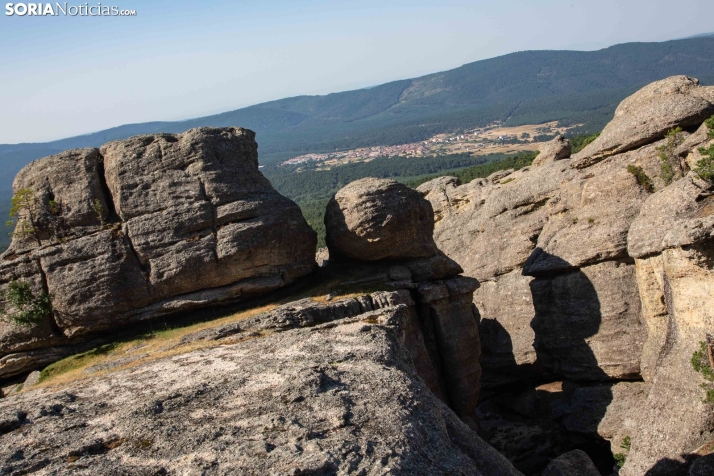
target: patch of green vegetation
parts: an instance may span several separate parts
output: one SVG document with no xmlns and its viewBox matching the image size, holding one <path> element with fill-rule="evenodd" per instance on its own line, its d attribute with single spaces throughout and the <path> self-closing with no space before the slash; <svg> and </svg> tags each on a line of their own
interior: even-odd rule
<svg viewBox="0 0 714 476">
<path fill-rule="evenodd" d="M 705 121 L 705 125 L 706 125 L 708 129 L 707 133 L 707 137 L 711 139 L 714 139 L 714 116 L 711 117 Z"/>
<path fill-rule="evenodd" d="M 122 343 L 116 342 L 104 345 L 86 352 L 74 355 L 61 360 L 50 365 L 41 371 L 39 379 L 40 383 L 48 379 L 85 366 L 92 361 L 109 354 Z"/>
<path fill-rule="evenodd" d="M 619 468 L 623 466 L 626 460 L 627 454 L 625 453 L 617 453 L 613 455 Z M 631 436 L 625 436 L 620 444 L 620 448 L 621 448 L 629 452 L 631 448 Z"/>
<path fill-rule="evenodd" d="M 101 201 L 99 199 L 95 199 L 92 203 L 92 208 L 97 217 L 100 222 L 101 226 L 104 226 L 104 222 L 103 209 Z"/>
<path fill-rule="evenodd" d="M 704 157 L 698 161 L 694 170 L 699 176 L 705 180 L 712 182 L 714 181 L 714 143 L 708 147 L 700 147 L 698 150 Z M 705 122 L 708 129 L 707 134 L 708 137 L 714 139 L 714 115 Z"/>
<path fill-rule="evenodd" d="M 52 296 L 43 292 L 36 294 L 32 291 L 32 286 L 30 282 L 24 281 L 11 281 L 4 292 L 0 293 L 0 298 L 3 302 L 0 306 L 0 312 L 2 312 L 3 318 L 11 322 L 17 326 L 22 326 L 29 327 L 39 323 L 52 314 Z M 8 307 L 14 311 L 8 312 Z"/>
<path fill-rule="evenodd" d="M 600 136 L 600 132 L 593 134 L 581 134 L 568 138 L 571 146 L 571 153 L 574 154 L 579 152 L 592 142 Z"/>
<path fill-rule="evenodd" d="M 694 352 L 691 359 L 691 364 L 695 371 L 701 374 L 706 381 L 700 385 L 706 392 L 705 397 L 703 400 L 704 403 L 714 404 L 714 370 L 711 365 L 709 347 L 706 342 L 700 342 L 700 349 Z"/>
<path fill-rule="evenodd" d="M 698 161 L 694 170 L 702 179 L 712 182 L 714 182 L 714 143 L 707 148 L 701 147 L 698 150 L 704 157 Z"/>
<path fill-rule="evenodd" d="M 23 237 L 35 235 L 37 227 L 37 215 L 39 207 L 33 190 L 28 188 L 18 190 L 12 197 L 9 213 L 10 219 L 5 225 L 9 227 L 15 227 L 13 234 Z"/>
<path fill-rule="evenodd" d="M 500 181 L 500 184 L 506 184 L 514 181 L 515 179 L 511 177 L 512 178 L 505 179 L 507 180 Z"/>
<path fill-rule="evenodd" d="M 653 194 L 654 190 L 654 185 L 651 179 L 644 171 L 641 167 L 631 164 L 626 167 L 628 172 L 635 176 L 637 183 L 647 191 Z"/>
<path fill-rule="evenodd" d="M 498 171 L 511 169 L 518 170 L 524 167 L 531 165 L 538 152 L 524 152 L 507 157 L 501 160 L 490 162 L 486 164 L 470 167 L 455 171 L 449 171 L 437 174 L 422 177 L 418 179 L 404 182 L 409 186 L 415 188 L 421 184 L 441 176 L 450 175 L 458 177 L 463 184 L 468 183 L 477 178 L 485 178 Z"/>
<path fill-rule="evenodd" d="M 684 136 L 680 127 L 668 130 L 666 137 L 666 143 L 656 148 L 660 162 L 661 177 L 665 185 L 669 185 L 676 179 L 682 177 L 683 173 L 679 159 L 674 153 L 675 149 L 684 141 Z"/>
</svg>

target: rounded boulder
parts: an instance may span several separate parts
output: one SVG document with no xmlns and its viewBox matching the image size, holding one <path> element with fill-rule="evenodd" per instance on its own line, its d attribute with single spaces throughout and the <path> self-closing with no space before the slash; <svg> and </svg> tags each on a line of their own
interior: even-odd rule
<svg viewBox="0 0 714 476">
<path fill-rule="evenodd" d="M 331 254 L 364 261 L 373 261 L 387 259 L 396 260 L 429 257 L 437 254 L 438 250 L 433 240 L 434 218 L 432 206 L 419 192 L 393 180 L 370 178 L 365 178 L 351 183 L 338 191 L 328 204 L 325 217 L 326 241 Z"/>
</svg>

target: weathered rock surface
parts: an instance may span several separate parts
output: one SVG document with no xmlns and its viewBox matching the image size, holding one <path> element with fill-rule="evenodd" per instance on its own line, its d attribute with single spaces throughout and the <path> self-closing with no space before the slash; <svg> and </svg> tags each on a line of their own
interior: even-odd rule
<svg viewBox="0 0 714 476">
<path fill-rule="evenodd" d="M 645 332 L 640 321 L 640 309 L 637 290 L 633 285 L 635 281 L 635 266 L 625 262 L 608 261 L 550 278 L 539 278 L 530 282 L 535 314 L 530 324 L 535 334 L 534 345 L 539 367 L 547 373 L 575 380 L 635 379 L 640 375 L 640 356 L 645 339 Z"/>
<path fill-rule="evenodd" d="M 585 452 L 578 450 L 573 450 L 557 458 L 547 467 L 542 476 L 599 476 L 599 472 Z"/>
<path fill-rule="evenodd" d="M 586 167 L 604 158 L 640 147 L 663 137 L 667 131 L 675 127 L 683 128 L 700 125 L 714 113 L 714 88 L 700 86 L 698 80 L 684 76 L 674 76 L 650 84 L 624 100 L 616 109 L 614 118 L 605 128 L 597 139 L 573 156 L 575 168 Z"/>
<path fill-rule="evenodd" d="M 238 128 L 198 128 L 179 135 L 165 134 L 142 136 L 107 144 L 100 149 L 75 150 L 36 161 L 24 168 L 15 179 L 14 190 L 31 189 L 34 195 L 34 233 L 15 233 L 12 244 L 0 261 L 0 290 L 13 280 L 30 281 L 34 292 L 53 295 L 53 314 L 31 328 L 19 328 L 3 323 L 0 329 L 0 360 L 13 353 L 15 361 L 47 363 L 27 352 L 70 343 L 87 335 L 120 327 L 135 321 L 260 294 L 283 286 L 314 270 L 316 236 L 305 221 L 297 205 L 277 193 L 258 170 L 254 132 Z M 29 367 L 0 363 L 0 378 Z"/>
<path fill-rule="evenodd" d="M 628 237 L 628 252 L 632 257 L 641 258 L 661 252 L 665 249 L 686 246 L 705 241 L 714 236 L 714 186 L 691 171 L 687 176 L 651 196 L 643 206 L 639 215 L 632 225 Z"/>
<path fill-rule="evenodd" d="M 447 255 L 461 264 L 467 274 L 480 280 L 484 284 L 475 294 L 475 302 L 481 314 L 481 333 L 498 337 L 483 340 L 485 384 L 505 383 L 522 377 L 517 368 L 531 370 L 540 351 L 543 369 L 565 378 L 582 378 L 585 374 L 559 367 L 551 360 L 547 334 L 552 331 L 562 350 L 571 345 L 587 353 L 590 365 L 563 353 L 563 362 L 589 369 L 588 379 L 619 378 L 638 375 L 640 350 L 645 338 L 645 330 L 640 320 L 634 269 L 627 253 L 627 234 L 648 194 L 627 171 L 627 164 L 640 164 L 657 170 L 659 160 L 653 147 L 610 158 L 584 170 L 572 169 L 567 158 L 532 168 L 525 168 L 508 175 L 514 180 L 506 184 L 496 184 L 484 179 L 446 190 L 451 206 L 434 232 L 436 243 Z M 568 318 L 555 320 L 569 329 L 552 330 L 548 325 L 540 327 L 544 333 L 538 340 L 533 329 L 549 313 Z M 561 337 L 564 330 L 567 335 L 588 332 L 567 344 Z M 562 283 L 562 293 L 555 295 L 550 283 Z M 540 350 L 532 345 L 534 341 L 539 342 Z M 536 283 L 529 276 L 537 277 Z"/>
<path fill-rule="evenodd" d="M 533 162 L 532 166 L 535 167 L 558 160 L 569 158 L 571 154 L 571 147 L 569 141 L 566 140 L 564 136 L 560 135 L 552 140 L 540 146 L 539 153 Z"/>
<path fill-rule="evenodd" d="M 404 343 L 406 333 L 404 305 L 366 313 L 363 318 L 344 319 L 310 328 L 297 329 L 157 360 L 133 368 L 75 382 L 64 388 L 41 388 L 0 400 L 0 460 L 5 473 L 40 471 L 48 473 L 101 474 L 461 474 L 493 476 L 520 475 L 507 460 L 479 438 L 431 393 L 417 373 Z"/>
<path fill-rule="evenodd" d="M 625 437 L 631 437 L 632 447 L 621 475 L 685 474 L 709 453 L 699 451 L 714 439 L 711 412 L 703 402 L 702 376 L 692 370 L 690 359 L 707 332 L 714 328 L 709 310 L 714 232 L 713 186 L 692 172 L 668 186 L 662 178 L 657 148 L 668 129 L 679 126 L 693 130 L 714 113 L 714 88 L 702 87 L 692 78 L 674 77 L 651 84 L 623 102 L 599 138 L 574 157 L 539 161 L 532 166 L 490 177 L 461 185 L 450 177 L 424 184 L 419 188 L 440 216 L 434 234 L 436 245 L 482 283 L 473 296 L 480 313 L 482 386 L 488 389 L 486 407 L 514 385 L 531 385 L 563 378 L 576 382 L 562 405 L 558 404 L 533 435 L 574 434 L 591 435 L 609 441 L 613 452 L 627 452 L 619 448 Z M 692 167 L 694 150 L 709 141 L 702 125 L 674 152 Z M 483 423 L 495 432 L 489 440 L 522 445 L 532 427 L 499 431 L 500 423 Z M 627 169 L 630 164 L 641 168 L 654 186 L 654 194 Z M 534 463 L 518 459 L 520 467 L 534 467 Z M 549 452 L 543 450 L 532 457 L 537 460 Z"/>
<path fill-rule="evenodd" d="M 653 475 L 686 474 L 690 467 L 695 472 L 699 449 L 714 440 L 714 422 L 710 404 L 704 402 L 707 386 L 702 387 L 706 380 L 692 368 L 691 357 L 714 327 L 711 297 L 714 290 L 714 246 L 711 221 L 714 209 L 710 204 L 711 185 L 691 174 L 651 196 L 642 208 L 640 216 L 631 228 L 628 239 L 630 251 L 636 257 L 637 275 L 644 319 L 649 330 L 642 357 L 643 377 L 653 384 L 635 421 L 640 431 L 633 437 L 632 450 L 621 473 L 626 476 L 648 473 Z"/>
<path fill-rule="evenodd" d="M 363 261 L 375 261 L 384 260 L 403 261 L 418 281 L 448 277 L 460 274 L 463 269 L 455 262 L 445 257 L 433 241 L 434 215 L 431 204 L 416 191 L 396 181 L 383 179 L 365 178 L 351 183 L 338 191 L 328 204 L 325 217 L 326 240 L 332 259 L 345 258 Z"/>
</svg>

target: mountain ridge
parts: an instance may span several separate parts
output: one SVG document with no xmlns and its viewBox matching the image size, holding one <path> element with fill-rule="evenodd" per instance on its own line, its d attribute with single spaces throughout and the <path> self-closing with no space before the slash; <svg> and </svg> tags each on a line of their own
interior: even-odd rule
<svg viewBox="0 0 714 476">
<path fill-rule="evenodd" d="M 14 174 L 32 160 L 72 148 L 91 147 L 137 135 L 161 132 L 176 133 L 200 126 L 222 127 L 238 125 L 257 131 L 261 146 L 261 162 L 268 165 L 304 153 L 378 145 L 389 145 L 423 140 L 437 133 L 502 121 L 514 125 L 556 120 L 569 124 L 584 124 L 585 131 L 599 130 L 611 117 L 618 102 L 646 83 L 676 74 L 684 74 L 697 77 L 705 84 L 714 83 L 714 37 L 709 36 L 655 43 L 624 43 L 596 51 L 546 50 L 523 51 L 465 64 L 457 68 L 410 79 L 393 81 L 372 87 L 317 96 L 303 95 L 271 101 L 217 114 L 181 121 L 157 121 L 122 125 L 92 133 L 44 143 L 0 144 L 0 163 L 7 173 L 0 181 L 0 190 L 9 190 Z"/>
</svg>

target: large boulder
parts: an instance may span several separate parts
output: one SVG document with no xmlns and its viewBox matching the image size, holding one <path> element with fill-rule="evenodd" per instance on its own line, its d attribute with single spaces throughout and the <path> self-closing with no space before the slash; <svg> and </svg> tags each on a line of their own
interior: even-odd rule
<svg viewBox="0 0 714 476">
<path fill-rule="evenodd" d="M 531 165 L 535 167 L 558 160 L 569 158 L 571 154 L 571 147 L 569 142 L 563 135 L 559 135 L 552 140 L 541 145 L 539 149 L 539 153 Z"/>
<path fill-rule="evenodd" d="M 599 476 L 600 473 L 586 453 L 581 450 L 574 450 L 564 454 L 553 460 L 543 473 L 542 476 Z"/>
<path fill-rule="evenodd" d="M 384 179 L 366 178 L 351 183 L 338 191 L 328 204 L 325 216 L 326 240 L 331 259 L 343 258 L 368 262 L 387 261 L 404 262 L 418 281 L 458 275 L 462 270 L 457 263 L 445 257 L 436 246 L 433 239 L 434 215 L 430 202 L 424 199 L 420 193 L 396 181 Z"/>
<path fill-rule="evenodd" d="M 714 113 L 714 87 L 701 87 L 698 80 L 684 76 L 675 76 L 651 83 L 621 102 L 615 112 L 614 118 L 608 124 L 597 139 L 573 156 L 575 167 L 585 167 L 605 158 L 645 145 L 663 137 L 668 130 L 677 127 L 685 128 L 699 125 Z"/>
<path fill-rule="evenodd" d="M 620 475 L 677 474 L 704 470 L 711 447 L 714 424 L 706 391 L 714 391 L 714 385 L 692 367 L 692 356 L 714 327 L 712 297 L 714 265 L 714 187 L 686 168 L 695 166 L 696 148 L 710 143 L 703 121 L 714 113 L 714 87 L 700 87 L 697 80 L 681 76 L 655 82 L 624 101 L 599 138 L 574 157 L 552 160 L 459 185 L 450 180 L 424 184 L 419 188 L 442 216 L 435 229 L 435 241 L 441 250 L 464 266 L 465 274 L 479 279 L 483 285 L 474 292 L 474 302 L 480 310 L 483 384 L 494 402 L 514 386 L 566 378 L 577 383 L 566 406 L 551 409 L 566 431 L 608 440 L 614 452 L 630 452 Z M 689 129 L 674 154 L 688 162 L 682 165 L 684 176 L 669 184 L 662 175 L 658 148 L 664 144 L 667 131 L 675 126 Z"/>
<path fill-rule="evenodd" d="M 179 135 L 165 134 L 141 136 L 107 144 L 100 149 L 74 150 L 33 162 L 19 173 L 14 183 L 14 192 L 29 194 L 28 204 L 23 210 L 11 245 L 0 261 L 0 291 L 16 280 L 31 283 L 34 294 L 51 294 L 53 311 L 35 325 L 25 328 L 3 323 L 0 329 L 0 356 L 65 343 L 74 338 L 120 327 L 135 321 L 260 294 L 285 285 L 314 270 L 316 238 L 296 204 L 276 192 L 258 169 L 256 144 L 253 131 L 237 128 L 198 128 Z M 0 363 L 0 376 L 8 375 Z M 32 230 L 21 229 L 30 221 Z"/>
</svg>

